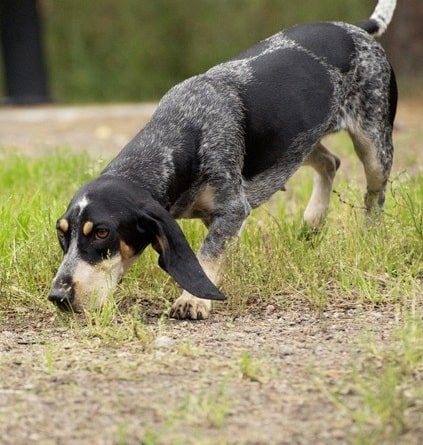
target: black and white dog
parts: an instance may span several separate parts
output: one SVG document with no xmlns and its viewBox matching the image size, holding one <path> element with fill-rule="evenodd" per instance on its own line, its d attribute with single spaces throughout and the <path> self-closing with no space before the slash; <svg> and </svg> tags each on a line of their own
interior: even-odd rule
<svg viewBox="0 0 423 445">
<path fill-rule="evenodd" d="M 230 60 L 175 86 L 163 97 L 150 121 L 104 170 L 101 175 L 78 190 L 66 212 L 57 222 L 57 230 L 64 257 L 53 283 L 49 299 L 63 309 L 81 310 L 91 301 L 100 307 L 128 268 L 150 243 L 159 255 L 159 265 L 181 285 L 184 291 L 174 304 L 171 315 L 177 318 L 203 319 L 209 316 L 212 300 L 224 300 L 224 296 L 216 287 L 225 243 L 238 235 L 250 211 L 265 202 L 277 191 L 283 189 L 290 176 L 302 165 L 310 165 L 315 171 L 315 180 L 311 198 L 304 213 L 305 222 L 314 228 L 322 222 L 328 207 L 333 179 L 341 161 L 322 145 L 321 140 L 325 135 L 343 129 L 349 132 L 357 154 L 363 164 L 367 181 L 365 205 L 369 212 L 383 208 L 385 190 L 393 159 L 392 133 L 397 97 L 395 77 L 383 50 L 371 35 L 382 35 L 390 21 L 396 5 L 396 0 L 380 0 L 371 18 L 355 25 L 335 22 L 318 23 L 295 26 L 270 37 Z M 191 249 L 174 218 L 201 218 L 209 230 L 197 257 Z"/>
</svg>

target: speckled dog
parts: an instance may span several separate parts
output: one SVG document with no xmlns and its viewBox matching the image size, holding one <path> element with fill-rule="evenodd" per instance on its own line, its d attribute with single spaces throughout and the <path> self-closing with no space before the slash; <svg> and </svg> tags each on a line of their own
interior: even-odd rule
<svg viewBox="0 0 423 445">
<path fill-rule="evenodd" d="M 393 156 L 392 133 L 397 97 L 395 77 L 383 50 L 372 36 L 382 34 L 391 20 L 396 1 L 380 0 L 371 18 L 354 25 L 336 22 L 308 24 L 292 27 L 264 40 L 240 55 L 174 87 L 164 96 L 151 120 L 105 169 L 100 176 L 82 187 L 73 198 L 66 212 L 57 222 L 57 232 L 65 256 L 53 282 L 49 299 L 63 309 L 80 310 L 91 301 L 97 306 L 102 304 L 128 268 L 150 243 L 159 254 L 159 263 L 185 290 L 174 304 L 171 315 L 177 318 L 201 319 L 208 317 L 213 299 L 223 300 L 224 296 L 216 287 L 225 243 L 238 235 L 251 209 L 263 203 L 284 186 L 293 173 L 302 165 L 312 166 L 316 173 L 312 195 L 304 214 L 305 222 L 314 228 L 322 222 L 328 207 L 333 179 L 341 161 L 321 144 L 322 137 L 337 130 L 347 130 L 352 138 L 356 152 L 363 164 L 367 180 L 365 203 L 368 212 L 382 208 Z M 196 258 L 174 218 L 201 218 L 209 230 Z"/>
</svg>

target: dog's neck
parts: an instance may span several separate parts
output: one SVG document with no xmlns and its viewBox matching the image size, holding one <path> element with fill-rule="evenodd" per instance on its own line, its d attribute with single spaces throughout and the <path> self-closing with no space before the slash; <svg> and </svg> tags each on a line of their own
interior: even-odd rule
<svg viewBox="0 0 423 445">
<path fill-rule="evenodd" d="M 153 116 L 152 120 L 132 139 L 115 159 L 104 169 L 103 174 L 121 177 L 130 181 L 135 187 L 148 191 L 155 200 L 168 209 L 174 204 L 180 195 L 190 187 L 195 178 L 196 170 L 195 161 L 199 135 L 183 121 L 178 124 L 173 121 L 165 122 Z"/>
</svg>

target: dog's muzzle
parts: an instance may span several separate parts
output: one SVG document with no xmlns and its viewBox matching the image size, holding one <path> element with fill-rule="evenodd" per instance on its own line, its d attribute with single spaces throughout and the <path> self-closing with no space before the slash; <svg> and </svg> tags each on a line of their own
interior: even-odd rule
<svg viewBox="0 0 423 445">
<path fill-rule="evenodd" d="M 69 311 L 73 310 L 72 302 L 74 299 L 74 291 L 72 285 L 67 284 L 63 284 L 57 285 L 53 284 L 48 300 L 55 304 L 60 310 L 65 311 Z"/>
</svg>

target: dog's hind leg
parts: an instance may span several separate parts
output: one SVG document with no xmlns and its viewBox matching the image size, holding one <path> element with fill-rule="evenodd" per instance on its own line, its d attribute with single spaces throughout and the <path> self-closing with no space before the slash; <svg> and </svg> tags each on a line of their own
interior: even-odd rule
<svg viewBox="0 0 423 445">
<path fill-rule="evenodd" d="M 337 170 L 340 165 L 340 160 L 319 142 L 303 164 L 310 166 L 315 170 L 314 178 L 314 182 L 312 194 L 304 213 L 304 219 L 307 225 L 313 228 L 318 227 L 323 221 L 326 215 L 331 195 L 333 181 Z"/>
<path fill-rule="evenodd" d="M 375 211 L 379 211 L 383 210 L 385 198 L 385 191 L 392 165 L 393 155 L 392 132 L 390 128 L 385 128 L 380 130 L 379 135 L 373 127 L 372 131 L 350 132 L 354 147 L 357 154 L 363 165 L 366 177 L 367 185 L 367 191 L 365 195 L 365 207 L 369 215 Z"/>
</svg>

